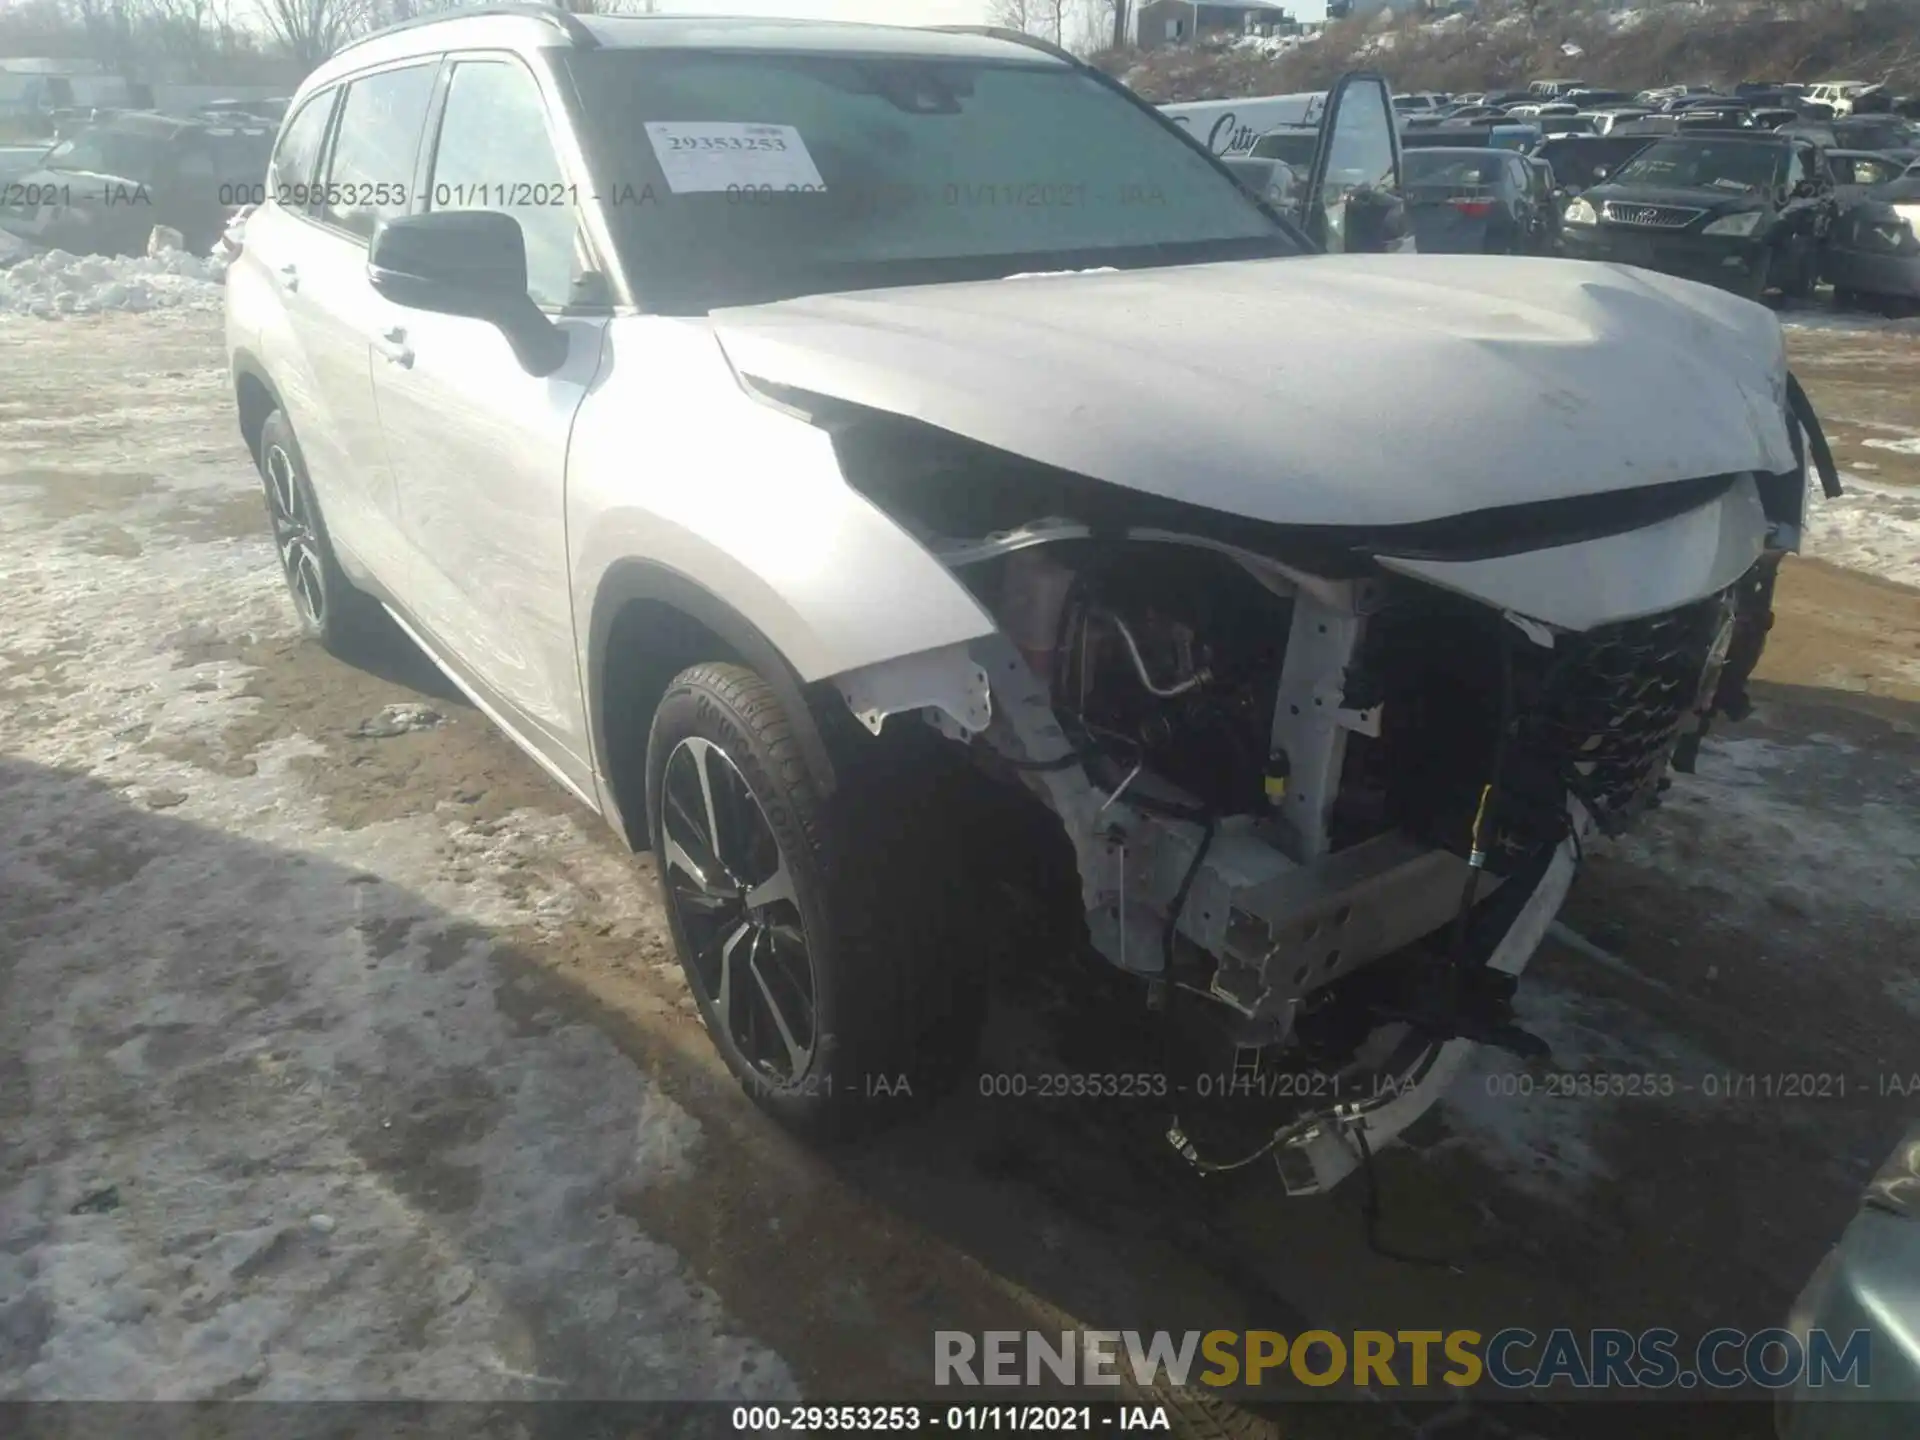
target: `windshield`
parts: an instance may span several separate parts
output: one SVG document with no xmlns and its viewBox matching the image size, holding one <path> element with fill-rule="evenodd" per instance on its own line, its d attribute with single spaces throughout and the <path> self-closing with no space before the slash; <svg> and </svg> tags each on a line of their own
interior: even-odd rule
<svg viewBox="0 0 1920 1440">
<path fill-rule="evenodd" d="M 1612 183 L 1720 190 L 1732 193 L 1758 193 L 1772 190 L 1781 182 L 1787 151 L 1773 144 L 1733 142 L 1718 144 L 1694 139 L 1656 142 L 1613 174 Z"/>
<path fill-rule="evenodd" d="M 1317 128 L 1294 131 L 1282 130 L 1268 132 L 1256 141 L 1251 152 L 1254 157 L 1280 160 L 1292 166 L 1304 169 L 1312 164 L 1319 142 L 1319 132 Z"/>
<path fill-rule="evenodd" d="M 1642 137 L 1610 137 L 1606 139 L 1547 141 L 1534 152 L 1536 156 L 1550 163 L 1557 177 L 1568 186 L 1583 189 L 1597 183 L 1599 169 L 1613 170 L 1651 143 Z"/>
<path fill-rule="evenodd" d="M 1058 63 L 736 52 L 606 50 L 571 54 L 599 192 L 621 248 L 650 307 L 691 311 L 807 293 L 1053 269 L 1183 262 L 1299 253 L 1297 240 L 1198 149 L 1090 76 Z"/>
<path fill-rule="evenodd" d="M 49 167 L 104 174 L 138 181 L 149 180 L 157 169 L 166 144 L 160 136 L 95 126 L 55 145 L 46 153 L 45 162 Z"/>
<path fill-rule="evenodd" d="M 1504 172 L 1505 163 L 1502 154 L 1489 151 L 1468 155 L 1442 150 L 1413 149 L 1402 153 L 1403 182 L 1409 187 L 1473 187 L 1497 184 Z"/>
</svg>

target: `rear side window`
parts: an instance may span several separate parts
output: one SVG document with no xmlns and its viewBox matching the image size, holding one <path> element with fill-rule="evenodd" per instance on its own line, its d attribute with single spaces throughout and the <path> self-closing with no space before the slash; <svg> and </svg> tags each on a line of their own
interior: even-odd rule
<svg viewBox="0 0 1920 1440">
<path fill-rule="evenodd" d="M 346 92 L 322 195 L 322 217 L 329 223 L 362 239 L 370 239 L 382 220 L 407 213 L 416 157 L 433 87 L 436 65 L 429 63 L 381 72 L 350 83 Z"/>
<path fill-rule="evenodd" d="M 285 126 L 271 159 L 266 193 L 292 209 L 307 210 L 308 188 L 312 182 L 336 94 L 329 90 L 308 98 Z"/>
</svg>

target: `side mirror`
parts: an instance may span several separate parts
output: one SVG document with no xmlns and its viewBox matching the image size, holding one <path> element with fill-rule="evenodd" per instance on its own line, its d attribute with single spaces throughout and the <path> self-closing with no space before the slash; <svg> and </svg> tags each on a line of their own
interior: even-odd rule
<svg viewBox="0 0 1920 1440">
<path fill-rule="evenodd" d="M 1303 196 L 1305 229 L 1324 249 L 1334 252 L 1392 248 L 1392 212 L 1401 190 L 1401 147 L 1388 82 L 1378 74 L 1358 72 L 1342 76 L 1329 94 L 1316 153 Z M 1349 219 L 1361 218 L 1361 225 L 1349 227 Z"/>
<path fill-rule="evenodd" d="M 487 321 L 502 331 L 522 367 L 535 376 L 551 375 L 565 360 L 569 344 L 566 333 L 550 321 L 529 296 L 524 236 L 517 221 L 507 214 L 488 211 L 441 211 L 395 218 L 378 227 L 370 247 L 367 272 L 370 285 L 380 295 L 403 307 Z"/>
<path fill-rule="evenodd" d="M 1611 167 L 1604 165 L 1596 165 L 1592 171 L 1595 184 L 1602 182 L 1608 179 L 1611 173 Z"/>
</svg>

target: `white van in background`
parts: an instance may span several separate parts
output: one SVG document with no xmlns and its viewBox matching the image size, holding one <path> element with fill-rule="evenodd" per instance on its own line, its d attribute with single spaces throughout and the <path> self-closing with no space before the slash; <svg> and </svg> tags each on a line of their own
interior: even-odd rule
<svg viewBox="0 0 1920 1440">
<path fill-rule="evenodd" d="M 1328 96 L 1324 91 L 1275 96 L 1165 104 L 1158 107 L 1167 117 L 1188 130 L 1217 157 L 1249 155 L 1257 138 L 1278 126 L 1318 126 Z"/>
</svg>

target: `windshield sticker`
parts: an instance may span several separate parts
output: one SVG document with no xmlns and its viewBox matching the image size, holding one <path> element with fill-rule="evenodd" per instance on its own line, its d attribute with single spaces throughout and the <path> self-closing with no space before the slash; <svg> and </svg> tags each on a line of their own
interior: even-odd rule
<svg viewBox="0 0 1920 1440">
<path fill-rule="evenodd" d="M 1737 191 L 1744 191 L 1754 188 L 1746 182 L 1726 177 L 1719 177 L 1710 182 L 1711 188 L 1722 188 Z"/>
<path fill-rule="evenodd" d="M 749 187 L 758 190 L 824 192 L 825 184 L 798 131 L 793 126 L 731 122 L 646 122 L 645 128 L 670 190 L 675 193 L 730 192 Z"/>
</svg>

